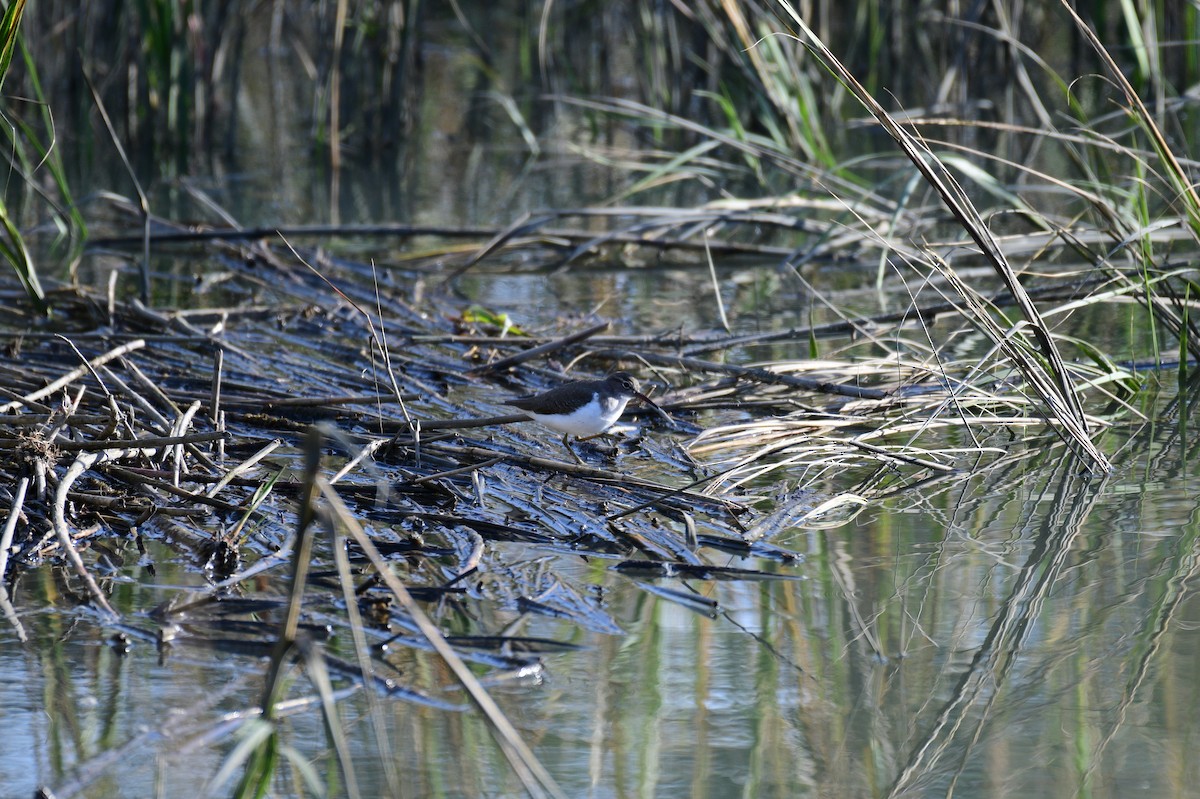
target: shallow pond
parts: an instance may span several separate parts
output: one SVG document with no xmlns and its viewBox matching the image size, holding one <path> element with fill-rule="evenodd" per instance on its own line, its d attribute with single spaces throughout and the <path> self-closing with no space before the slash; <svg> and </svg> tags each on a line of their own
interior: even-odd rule
<svg viewBox="0 0 1200 799">
<path fill-rule="evenodd" d="M 779 469 L 729 496 L 759 497 L 754 518 L 784 516 L 762 542 L 790 554 L 784 559 L 733 554 L 700 542 L 698 563 L 754 570 L 753 579 L 668 578 L 627 568 L 632 552 L 580 544 L 575 535 L 603 535 L 605 515 L 634 504 L 629 496 L 584 479 L 532 472 L 545 488 L 524 495 L 527 467 L 499 462 L 456 484 L 456 514 L 532 522 L 547 540 L 488 539 L 462 593 L 424 604 L 447 636 L 506 636 L 474 666 L 491 694 L 568 796 L 871 796 L 1188 795 L 1194 782 L 1196 623 L 1196 467 L 1189 456 L 1191 394 L 1146 400 L 1149 420 L 1120 422 L 1098 439 L 1118 464 L 1111 476 L 1087 475 L 1052 438 L 1001 438 L 1007 454 L 878 494 L 860 512 L 841 522 L 790 524 L 785 519 L 860 483 L 856 470 Z M 275 566 L 240 583 L 242 599 L 269 601 L 263 607 L 163 616 L 163 604 L 183 605 L 206 596 L 214 573 L 175 523 L 151 522 L 144 526 L 144 555 L 129 538 L 98 539 L 87 554 L 122 621 L 73 605 L 86 591 L 72 575 L 45 567 L 20 572 L 0 637 L 1 703 L 10 732 L 0 762 L 5 794 L 25 797 L 44 784 L 61 796 L 180 796 L 206 784 L 220 796 L 239 772 L 219 769 L 247 731 L 263 689 L 263 669 L 288 572 L 286 546 L 294 520 L 287 497 L 271 499 L 242 552 L 245 566 L 264 558 Z M 367 692 L 349 670 L 332 676 L 360 795 L 519 796 L 523 791 L 489 733 L 436 656 L 409 641 L 379 656 L 379 669 L 407 693 Z M 307 676 L 295 673 L 280 737 L 337 796 L 346 791 Z M 298 395 L 358 376 L 327 361 L 329 338 L 301 357 L 303 333 L 234 325 L 227 339 L 272 354 L 268 385 L 287 385 L 287 363 L 313 366 Z M 389 520 L 389 504 L 359 497 L 359 507 L 374 536 L 451 547 L 445 554 L 396 564 L 409 586 L 434 585 L 456 576 L 466 538 Z M 669 452 L 692 434 L 630 427 L 613 460 L 588 452 L 589 463 L 623 475 L 680 485 Z M 561 459 L 557 438 L 524 426 L 463 433 L 467 442 Z M 336 593 L 311 601 L 303 621 L 334 632 L 324 645 L 332 659 L 353 663 L 355 652 Z M 597 295 L 618 291 L 631 308 L 679 301 L 649 292 L 674 283 L 617 278 L 592 282 Z M 555 307 L 546 280 L 534 275 L 478 297 L 515 311 L 514 295 Z M 497 386 L 467 383 L 449 388 L 446 402 L 480 416 L 496 411 Z M 650 528 L 608 522 L 618 537 L 661 526 L 669 537 L 683 534 L 678 516 L 646 510 Z M 297 770 L 284 767 L 273 783 L 278 796 L 305 793 Z M 411 465 L 383 460 L 360 474 L 397 482 Z M 736 410 L 686 416 L 698 430 L 744 414 Z M 328 541 L 320 538 L 313 569 L 333 568 Z M 418 397 L 410 411 L 445 415 Z M 391 634 L 369 626 L 366 639 L 378 645 Z M 700 513 L 697 533 L 729 533 L 711 525 Z"/>
<path fill-rule="evenodd" d="M 143 348 L 80 377 L 93 421 L 77 423 L 80 440 L 97 433 L 109 391 L 144 420 L 201 403 L 194 429 L 227 433 L 228 452 L 210 440 L 173 461 L 158 452 L 87 483 L 72 498 L 72 531 L 115 616 L 104 615 L 54 545 L 52 527 L 24 522 L 6 576 L 0 639 L 0 717 L 8 730 L 0 755 L 0 794 L 104 797 L 230 795 L 265 728 L 257 718 L 273 641 L 284 619 L 307 427 L 323 422 L 323 476 L 348 469 L 335 488 L 399 576 L 567 797 L 1200 796 L 1197 595 L 1200 477 L 1192 418 L 1200 389 L 1169 370 L 1147 371 L 1134 408 L 1088 396 L 1112 474 L 1089 473 L 1026 406 L 1003 407 L 1021 422 L 924 430 L 920 410 L 913 427 L 879 440 L 865 435 L 893 410 L 809 391 L 738 392 L 730 367 L 789 362 L 790 375 L 916 391 L 940 389 L 939 375 L 916 377 L 911 362 L 934 339 L 958 378 L 991 347 L 974 329 L 939 315 L 871 340 L 877 318 L 940 297 L 945 285 L 888 277 L 876 288 L 876 257 L 762 258 L 774 234 L 734 230 L 741 253 L 665 252 L 624 241 L 564 267 L 557 257 L 606 230 L 599 205 L 628 186 L 609 162 L 634 144 L 620 127 L 593 152 L 574 143 L 594 117 L 563 112 L 535 158 L 514 126 L 475 131 L 454 66 L 467 47 L 423 45 L 432 66 L 410 152 L 352 158 L 335 174 L 313 151 L 301 94 L 273 58 L 265 21 L 248 29 L 247 79 L 234 159 L 213 158 L 212 174 L 148 180 L 154 212 L 175 220 L 216 217 L 200 198 L 213 199 L 243 225 L 404 222 L 432 228 L 420 237 L 290 235 L 295 253 L 271 235 L 249 242 L 155 244 L 148 313 L 137 305 L 140 218 L 93 199 L 92 246 L 78 266 L 84 291 L 63 296 L 54 321 L 30 321 L 7 282 L 0 336 L 11 356 L 2 382 L 7 402 L 79 364 L 60 332 L 89 360 L 123 341 Z M 511 797 L 528 795 L 482 714 L 344 537 L 346 524 L 324 520 L 317 530 L 302 616 L 303 656 L 286 675 L 271 796 Z M 436 424 L 504 413 L 503 399 L 618 364 L 636 371 L 655 396 L 680 399 L 673 428 L 640 413 L 572 471 L 557 437 L 528 424 L 459 429 Z M 1055 323 L 1120 358 L 1151 359 L 1155 351 L 1132 304 L 1083 308 Z M 538 242 L 474 264 L 469 256 L 528 213 L 569 206 L 590 209 L 521 233 Z M 519 351 L 526 331 L 546 343 L 608 320 L 612 329 L 499 375 L 482 367 Z M 801 422 L 780 447 L 698 437 L 725 425 Z M 691 369 L 662 360 L 721 332 L 724 313 L 732 335 L 765 337 L 696 354 L 711 364 Z M 122 174 L 104 157 L 78 178 L 86 189 L 110 189 Z M 208 495 L 216 475 L 262 450 L 263 462 Z M 394 399 L 372 335 L 385 334 L 403 403 Z M 700 191 L 668 187 L 645 195 L 683 207 Z M 727 478 L 720 472 L 742 458 L 771 468 Z M 406 412 L 430 425 L 421 442 L 398 419 Z M 1010 376 L 986 371 L 976 380 L 1002 394 Z M 336 725 L 331 736 L 321 705 L 325 675 Z M 227 419 L 207 418 L 216 382 Z M 0 420 L 0 437 L 17 442 L 16 416 Z"/>
</svg>

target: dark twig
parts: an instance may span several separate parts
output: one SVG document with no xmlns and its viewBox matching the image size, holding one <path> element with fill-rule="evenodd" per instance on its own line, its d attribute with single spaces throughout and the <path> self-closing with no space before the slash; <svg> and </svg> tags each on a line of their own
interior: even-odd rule
<svg viewBox="0 0 1200 799">
<path fill-rule="evenodd" d="M 557 351 L 606 331 L 611 326 L 607 321 L 586 329 L 498 360 L 469 370 L 468 374 L 481 374 L 503 370 L 535 358 Z"/>
</svg>

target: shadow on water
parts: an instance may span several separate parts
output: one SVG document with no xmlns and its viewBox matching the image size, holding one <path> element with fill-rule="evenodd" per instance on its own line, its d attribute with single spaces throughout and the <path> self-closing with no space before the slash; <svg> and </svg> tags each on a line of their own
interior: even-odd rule
<svg viewBox="0 0 1200 799">
<path fill-rule="evenodd" d="M 0 484 L 6 509 L 0 535 L 0 708 L 8 728 L 0 764 L 5 796 L 248 795 L 259 783 L 278 796 L 1066 796 L 1186 795 L 1197 782 L 1193 600 L 1197 519 L 1191 419 L 1200 391 L 1164 371 L 1124 364 L 1089 402 L 1112 474 L 1088 474 L 986 336 L 962 321 L 942 275 L 876 278 L 881 260 L 902 249 L 885 224 L 906 217 L 937 257 L 975 263 L 929 207 L 905 205 L 901 180 L 861 189 L 861 203 L 742 202 L 733 187 L 806 179 L 822 153 L 717 152 L 684 131 L 620 125 L 624 70 L 588 72 L 602 62 L 640 63 L 665 112 L 714 120 L 709 72 L 665 49 L 633 60 L 627 15 L 586 3 L 561 12 L 590 18 L 595 34 L 538 84 L 528 59 L 494 60 L 507 37 L 536 52 L 524 6 L 404 25 L 408 4 L 379 4 L 377 19 L 355 16 L 342 61 L 319 45 L 334 23 L 286 5 L 216 4 L 191 26 L 163 17 L 158 51 L 82 50 L 151 190 L 152 259 L 140 263 L 144 219 L 134 203 L 98 194 L 87 201 L 88 247 L 69 268 L 78 283 L 50 287 L 51 319 L 29 312 L 19 288 L 0 285 Z M 554 433 L 528 423 L 473 424 L 512 411 L 503 400 L 618 368 L 633 370 L 670 420 L 637 408 L 572 461 Z M 1029 290 L 1042 303 L 1077 299 L 1087 246 L 1113 247 L 1106 233 L 1074 230 L 1070 243 L 1022 228 L 1001 244 L 1013 259 L 1054 250 L 1052 280 Z M 1130 360 L 1154 350 L 1138 304 L 1072 307 L 1061 328 Z M 931 76 L 1006 58 L 998 38 L 964 39 L 965 24 L 932 51 Z M 666 140 L 694 149 L 683 186 L 657 172 L 634 193 L 611 158 L 662 159 Z M 83 131 L 91 105 L 79 105 L 69 140 L 81 149 L 79 184 L 105 189 L 126 178 Z M 675 46 L 713 25 L 705 8 L 686 16 L 638 18 Z M 344 65 L 338 149 L 312 112 L 339 63 Z M 561 96 L 542 106 L 520 82 L 562 92 L 570 73 L 607 113 Z M 897 57 L 890 38 L 873 60 L 837 25 L 876 83 Z M 118 21 L 73 15 L 70 35 L 105 39 Z M 1012 310 L 989 275 L 974 285 L 997 315 Z M 1167 226 L 1147 232 L 1143 246 L 1184 247 L 1184 235 Z M 850 187 L 880 164 L 853 175 L 833 167 L 821 178 Z M 212 59 L 172 60 L 174 36 Z M 1013 142 L 992 129 L 973 132 L 999 151 Z M 633 208 L 598 204 L 624 196 L 656 199 Z M 134 298 L 140 269 L 150 277 L 149 303 Z M 315 227 L 352 217 L 364 227 Z M 168 102 L 182 85 L 192 105 Z"/>
</svg>

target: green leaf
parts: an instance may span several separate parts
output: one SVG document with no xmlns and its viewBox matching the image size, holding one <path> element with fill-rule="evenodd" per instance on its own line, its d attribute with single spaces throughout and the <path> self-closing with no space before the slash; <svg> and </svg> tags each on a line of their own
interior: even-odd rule
<svg viewBox="0 0 1200 799">
<path fill-rule="evenodd" d="M 9 70 L 18 40 L 19 34 L 20 20 L 26 4 L 24 0 L 12 0 L 0 20 L 0 86 Z"/>
</svg>

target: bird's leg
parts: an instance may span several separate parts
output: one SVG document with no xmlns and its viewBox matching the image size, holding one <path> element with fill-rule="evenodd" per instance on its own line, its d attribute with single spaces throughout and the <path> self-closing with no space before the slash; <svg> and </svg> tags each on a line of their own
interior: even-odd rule
<svg viewBox="0 0 1200 799">
<path fill-rule="evenodd" d="M 586 465 L 577 453 L 571 447 L 568 440 L 569 434 L 564 434 L 562 438 L 562 442 L 564 446 L 571 455 L 578 465 Z"/>
</svg>

